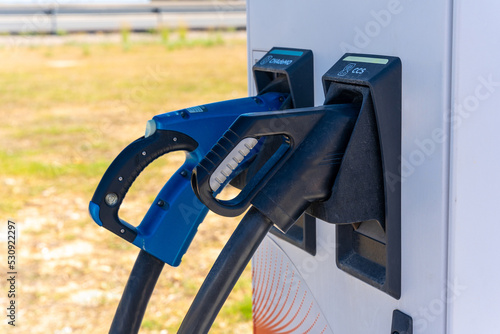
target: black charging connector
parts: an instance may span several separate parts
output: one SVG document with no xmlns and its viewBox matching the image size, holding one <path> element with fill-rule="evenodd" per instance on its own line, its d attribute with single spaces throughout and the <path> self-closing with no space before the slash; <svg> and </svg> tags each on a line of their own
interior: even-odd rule
<svg viewBox="0 0 500 334">
<path fill-rule="evenodd" d="M 251 202 L 252 207 L 245 216 L 219 256 L 197 295 L 180 328 L 179 333 L 207 333 L 229 293 L 265 235 L 273 225 L 284 232 L 288 231 L 313 202 L 327 199 L 330 194 L 360 108 L 359 103 L 351 103 L 307 108 L 266 114 L 249 114 L 239 118 L 194 170 L 192 179 L 193 189 L 202 202 L 215 212 L 231 216 L 241 213 Z M 267 162 L 263 167 L 264 173 L 257 172 L 253 181 L 248 183 L 242 191 L 243 196 L 227 201 L 216 199 L 210 187 L 210 180 L 238 147 L 238 140 L 255 136 L 275 135 L 281 133 L 289 138 L 287 152 L 277 159 L 269 158 L 270 169 Z M 288 121 L 286 131 L 271 130 L 270 123 L 277 118 Z"/>
</svg>

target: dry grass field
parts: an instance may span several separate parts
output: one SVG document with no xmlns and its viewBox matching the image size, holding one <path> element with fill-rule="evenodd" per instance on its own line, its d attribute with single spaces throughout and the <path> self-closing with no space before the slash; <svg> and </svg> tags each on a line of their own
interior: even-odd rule
<svg viewBox="0 0 500 334">
<path fill-rule="evenodd" d="M 96 186 L 110 162 L 130 142 L 143 135 L 146 121 L 156 114 L 204 103 L 247 96 L 245 40 L 226 34 L 167 44 L 164 35 L 158 41 L 130 42 L 127 35 L 119 43 L 99 42 L 66 42 L 60 45 L 33 45 L 22 43 L 0 46 L 0 183 L 1 187 L 0 214 L 3 237 L 8 219 L 15 221 L 18 227 L 17 260 L 18 282 L 16 299 L 18 308 L 16 328 L 11 328 L 2 320 L 0 333 L 107 333 L 129 273 L 139 250 L 95 224 L 86 210 Z M 165 266 L 145 316 L 141 333 L 175 333 L 194 296 L 222 247 L 236 226 L 238 219 L 229 219 L 210 214 L 203 224 L 179 267 Z M 147 168 L 127 197 L 122 217 L 133 224 L 139 222 L 157 193 L 168 177 L 183 161 L 184 154 L 172 154 Z M 211 333 L 246 333 L 251 331 L 251 275 L 248 267 L 214 324 Z M 0 242 L 0 278 L 7 272 L 6 244 L 4 236 Z M 2 284 L 0 295 L 0 307 L 5 308 L 8 302 L 6 285 Z"/>
</svg>

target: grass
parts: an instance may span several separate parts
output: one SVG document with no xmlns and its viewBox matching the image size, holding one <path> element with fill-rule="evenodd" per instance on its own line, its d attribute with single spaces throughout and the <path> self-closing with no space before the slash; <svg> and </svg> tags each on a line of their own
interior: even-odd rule
<svg viewBox="0 0 500 334">
<path fill-rule="evenodd" d="M 22 278 L 19 287 L 19 323 L 15 333 L 107 333 L 130 270 L 138 253 L 138 249 L 94 224 L 87 212 L 88 203 L 98 182 L 109 164 L 126 145 L 142 135 L 146 121 L 156 114 L 199 104 L 247 96 L 245 42 L 215 32 L 204 39 L 191 38 L 187 31 L 167 32 L 159 29 L 157 41 L 135 41 L 125 29 L 117 43 L 94 43 L 75 41 L 58 46 L 20 45 L 14 48 L 1 48 L 0 89 L 0 180 L 3 195 L 0 204 L 0 217 L 14 219 L 19 226 L 20 238 L 18 251 L 20 263 L 18 270 Z M 158 283 L 146 314 L 141 333 L 176 332 L 195 294 L 220 250 L 236 226 L 237 220 L 208 215 L 179 267 L 173 268 L 166 266 Z M 154 197 L 168 177 L 184 159 L 183 154 L 172 154 L 152 165 L 139 178 L 127 196 L 121 215 L 131 223 L 140 221 Z M 215 323 L 211 333 L 242 333 L 251 331 L 251 272 L 247 269 Z M 0 304 L 6 304 L 5 297 L 0 296 Z"/>
<path fill-rule="evenodd" d="M 121 29 L 121 34 L 122 46 L 124 51 L 128 51 L 130 47 L 130 26 L 129 26 L 126 24 L 124 24 Z"/>
<path fill-rule="evenodd" d="M 159 33 L 161 38 L 161 42 L 166 45 L 168 44 L 170 37 L 170 30 L 169 28 L 165 26 L 161 26 L 159 29 Z"/>
</svg>

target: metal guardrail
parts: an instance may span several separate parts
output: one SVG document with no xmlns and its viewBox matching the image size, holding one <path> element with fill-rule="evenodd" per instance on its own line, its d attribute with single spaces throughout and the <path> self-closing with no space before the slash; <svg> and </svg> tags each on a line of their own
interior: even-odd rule
<svg viewBox="0 0 500 334">
<path fill-rule="evenodd" d="M 182 21 L 190 28 L 197 29 L 223 27 L 244 28 L 246 24 L 245 16 L 246 12 L 246 5 L 244 1 L 189 1 L 155 2 L 146 4 L 128 5 L 109 4 L 105 5 L 83 5 L 59 4 L 55 0 L 53 4 L 30 5 L 0 5 L 0 32 L 20 33 L 35 32 L 46 32 L 55 33 L 59 30 L 72 31 L 100 31 L 120 29 L 119 20 L 126 21 L 132 30 L 141 30 L 154 28 L 161 24 L 172 25 L 175 20 Z M 39 23 L 45 21 L 43 25 Z"/>
<path fill-rule="evenodd" d="M 48 5 L 6 5 L 0 6 L 0 15 L 34 15 L 43 13 L 48 14 L 69 15 L 79 15 L 102 14 L 106 15 L 121 14 L 169 13 L 176 13 L 225 12 L 246 12 L 246 7 L 245 2 L 241 1 L 205 2 L 197 1 L 199 2 L 163 2 L 146 4 L 130 5 L 116 5 L 112 4 L 106 5 L 75 5 L 65 4 L 61 5 L 56 3 Z"/>
</svg>

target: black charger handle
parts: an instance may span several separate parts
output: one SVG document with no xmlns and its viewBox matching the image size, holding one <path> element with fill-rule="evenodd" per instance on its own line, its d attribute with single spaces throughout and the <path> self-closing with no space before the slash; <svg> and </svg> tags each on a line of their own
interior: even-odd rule
<svg viewBox="0 0 500 334">
<path fill-rule="evenodd" d="M 248 207 L 255 196 L 291 155 L 325 114 L 325 107 L 315 107 L 264 113 L 252 113 L 241 115 L 226 132 L 194 169 L 191 180 L 193 189 L 198 198 L 211 210 L 220 215 L 232 217 L 242 214 Z M 267 161 L 236 197 L 230 200 L 221 200 L 216 198 L 216 194 L 220 191 L 220 187 L 225 186 L 231 177 L 231 173 L 241 164 L 252 148 L 261 137 L 281 135 L 283 139 L 283 144 Z"/>
</svg>

